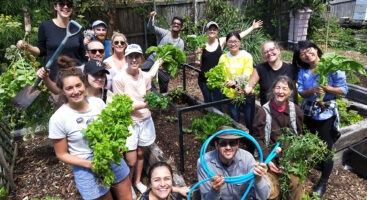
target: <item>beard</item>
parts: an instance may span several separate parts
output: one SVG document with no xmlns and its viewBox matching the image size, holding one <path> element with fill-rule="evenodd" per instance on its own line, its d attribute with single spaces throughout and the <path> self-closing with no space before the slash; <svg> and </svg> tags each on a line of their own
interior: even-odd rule
<svg viewBox="0 0 367 200">
<path fill-rule="evenodd" d="M 95 36 L 98 40 L 103 41 L 106 39 L 106 35 L 97 35 Z"/>
</svg>

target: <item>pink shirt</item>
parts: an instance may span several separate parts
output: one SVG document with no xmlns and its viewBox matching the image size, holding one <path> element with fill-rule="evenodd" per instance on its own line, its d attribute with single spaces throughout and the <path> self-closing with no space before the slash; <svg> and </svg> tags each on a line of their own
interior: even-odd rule
<svg viewBox="0 0 367 200">
<path fill-rule="evenodd" d="M 113 94 L 125 94 L 129 96 L 134 102 L 144 102 L 144 98 L 143 98 L 146 93 L 146 91 L 151 89 L 151 77 L 148 73 L 144 72 L 139 69 L 139 73 L 134 77 L 126 72 L 126 69 L 124 69 L 113 78 L 112 84 Z M 147 107 L 142 109 L 132 111 L 132 117 L 134 122 L 142 121 L 150 117 L 152 115 Z"/>
</svg>

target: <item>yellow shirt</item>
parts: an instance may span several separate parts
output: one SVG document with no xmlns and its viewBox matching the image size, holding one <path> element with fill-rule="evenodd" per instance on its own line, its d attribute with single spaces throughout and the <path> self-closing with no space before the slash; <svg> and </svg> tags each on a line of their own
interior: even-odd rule
<svg viewBox="0 0 367 200">
<path fill-rule="evenodd" d="M 237 56 L 233 56 L 230 52 L 227 53 L 222 55 L 219 60 L 219 63 L 224 63 L 224 72 L 225 70 L 227 80 L 235 81 L 237 77 L 244 76 L 250 77 L 252 73 L 253 69 L 253 60 L 252 55 L 245 51 L 246 50 L 241 50 L 239 54 Z M 229 88 L 229 92 L 225 93 L 227 97 L 232 98 L 236 95 L 236 90 L 232 88 Z"/>
</svg>

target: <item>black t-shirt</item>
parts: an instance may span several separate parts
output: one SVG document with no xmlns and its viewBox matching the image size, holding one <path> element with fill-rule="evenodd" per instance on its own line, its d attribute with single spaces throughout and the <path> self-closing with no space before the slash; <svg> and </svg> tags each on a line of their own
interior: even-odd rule
<svg viewBox="0 0 367 200">
<path fill-rule="evenodd" d="M 210 52 L 205 49 L 203 49 L 201 60 L 202 65 L 201 66 L 201 73 L 199 73 L 199 75 L 198 80 L 201 82 L 206 82 L 205 73 L 207 72 L 218 64 L 221 54 L 222 56 L 222 51 L 219 40 L 218 38 L 218 46 L 216 50 L 212 52 Z"/>
<path fill-rule="evenodd" d="M 297 68 L 292 65 L 293 64 L 283 62 L 282 67 L 276 71 L 272 69 L 270 65 L 266 62 L 256 65 L 256 69 L 259 76 L 260 94 L 260 99 L 261 105 L 263 105 L 268 101 L 267 99 L 267 95 L 268 89 L 272 87 L 273 82 L 278 76 L 285 75 L 289 77 L 293 80 L 296 80 L 298 71 Z M 297 93 L 297 90 L 293 92 Z"/>
<path fill-rule="evenodd" d="M 47 20 L 49 21 L 42 22 L 39 27 L 37 47 L 40 49 L 40 56 L 46 56 L 46 64 L 52 56 L 66 35 L 66 28 L 61 28 L 56 25 L 52 20 Z M 59 56 L 64 55 L 74 58 L 77 63 L 77 65 L 81 65 L 84 59 L 85 53 L 83 42 L 83 35 L 81 30 L 78 34 L 69 38 Z M 56 76 L 59 68 L 55 60 L 50 67 L 51 72 L 50 73 L 50 79 L 55 81 Z M 71 33 L 75 32 L 77 28 L 71 24 L 70 31 Z"/>
</svg>

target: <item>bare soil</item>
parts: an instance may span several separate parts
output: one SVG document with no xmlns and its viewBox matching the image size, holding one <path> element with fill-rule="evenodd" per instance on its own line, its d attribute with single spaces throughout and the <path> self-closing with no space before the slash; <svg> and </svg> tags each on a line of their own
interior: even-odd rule
<svg viewBox="0 0 367 200">
<path fill-rule="evenodd" d="M 17 187 L 7 198 L 17 200 L 49 197 L 78 200 L 82 198 L 77 190 L 74 180 L 71 166 L 63 163 L 56 158 L 51 142 L 45 134 L 38 134 L 33 138 L 26 142 L 19 140 L 18 142 L 19 152 L 14 171 L 14 176 Z M 324 197 L 326 199 L 364 200 L 367 199 L 367 180 L 349 171 L 345 170 L 341 166 L 333 169 L 328 189 Z M 179 152 L 177 128 L 177 121 L 169 117 L 176 117 L 176 113 L 171 107 L 166 110 L 153 110 L 153 118 L 157 132 L 157 137 L 156 142 L 162 149 L 167 156 L 174 159 L 174 167 L 179 170 Z M 187 184 L 191 186 L 197 182 L 196 169 L 196 162 L 198 158 L 202 142 L 195 139 L 194 134 L 184 133 L 185 170 L 183 175 Z M 191 70 L 187 70 L 187 90 L 202 99 L 201 93 L 197 83 L 197 73 Z M 312 169 L 304 184 L 306 192 L 312 191 L 312 186 L 317 182 L 321 172 Z M 183 128 L 191 128 L 191 123 L 190 118 L 204 116 L 204 111 L 197 110 L 183 114 Z M 172 80 L 169 86 L 169 90 L 182 86 L 182 73 L 180 72 L 179 77 Z"/>
</svg>

